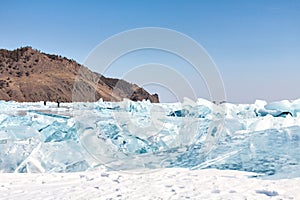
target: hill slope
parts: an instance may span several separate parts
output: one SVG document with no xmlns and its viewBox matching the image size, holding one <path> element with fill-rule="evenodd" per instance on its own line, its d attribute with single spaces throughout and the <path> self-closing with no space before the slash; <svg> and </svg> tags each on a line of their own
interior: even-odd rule
<svg viewBox="0 0 300 200">
<path fill-rule="evenodd" d="M 30 47 L 24 47 L 11 51 L 0 48 L 0 100 L 12 100 L 22 102 L 49 101 L 61 101 L 65 102 L 80 101 L 96 101 L 101 98 L 106 101 L 121 101 L 124 97 L 136 101 L 148 99 L 152 102 L 159 102 L 157 94 L 152 95 L 142 88 L 134 84 L 129 83 L 123 80 L 108 78 L 94 72 L 72 60 L 60 56 L 43 53 Z"/>
</svg>

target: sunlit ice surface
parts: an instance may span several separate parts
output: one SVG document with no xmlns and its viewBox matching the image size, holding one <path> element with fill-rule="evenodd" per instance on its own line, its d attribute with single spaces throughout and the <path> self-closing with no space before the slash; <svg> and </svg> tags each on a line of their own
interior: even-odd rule
<svg viewBox="0 0 300 200">
<path fill-rule="evenodd" d="M 45 106 L 43 102 L 32 103 L 0 102 L 0 172 L 77 172 L 91 170 L 100 166 L 112 170 L 136 170 L 146 168 L 153 169 L 181 167 L 179 168 L 199 169 L 214 168 L 224 170 L 235 170 L 253 172 L 259 177 L 272 179 L 300 177 L 300 100 L 268 103 L 264 101 L 258 100 L 253 104 L 236 104 L 224 103 L 218 105 L 200 98 L 196 102 L 186 99 L 181 103 L 153 104 L 148 101 L 134 102 L 127 100 L 120 102 L 106 102 L 100 101 L 92 103 L 61 103 L 59 109 L 56 103 L 49 103 Z"/>
</svg>

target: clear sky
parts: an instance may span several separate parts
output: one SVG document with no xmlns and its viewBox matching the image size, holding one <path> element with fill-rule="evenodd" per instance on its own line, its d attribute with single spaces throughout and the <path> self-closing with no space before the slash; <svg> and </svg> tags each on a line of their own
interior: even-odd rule
<svg viewBox="0 0 300 200">
<path fill-rule="evenodd" d="M 102 41 L 115 34 L 129 29 L 145 27 L 161 27 L 173 29 L 183 33 L 194 39 L 206 49 L 218 67 L 223 78 L 226 89 L 228 102 L 252 102 L 256 99 L 265 99 L 269 101 L 300 98 L 300 0 L 237 0 L 199 0 L 195 1 L 161 0 L 132 0 L 82 1 L 53 0 L 49 1 L 1 0 L 0 9 L 0 48 L 12 49 L 28 45 L 46 52 L 58 54 L 74 59 L 82 64 L 89 52 Z M 155 53 L 144 52 L 143 54 L 130 55 L 126 58 L 120 59 L 106 75 L 117 77 L 122 76 L 122 71 L 126 71 L 126 66 L 162 61 L 175 66 L 179 71 L 183 69 L 185 65 L 182 61 L 178 60 L 167 54 L 155 58 Z M 202 91 L 199 86 L 198 97 L 206 97 L 207 91 Z M 155 88 L 148 87 L 151 92 L 155 92 Z M 167 96 L 160 94 L 168 102 Z"/>
</svg>

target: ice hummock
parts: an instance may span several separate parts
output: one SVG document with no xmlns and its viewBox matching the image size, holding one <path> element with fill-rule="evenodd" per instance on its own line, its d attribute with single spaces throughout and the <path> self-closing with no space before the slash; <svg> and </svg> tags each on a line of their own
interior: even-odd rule
<svg viewBox="0 0 300 200">
<path fill-rule="evenodd" d="M 223 169 L 229 169 L 255 172 L 263 176 L 283 178 L 300 176 L 300 125 L 300 100 L 268 103 L 264 101 L 257 101 L 253 104 L 234 104 L 226 103 L 217 105 L 203 99 L 194 102 L 186 99 L 183 103 L 161 104 L 153 104 L 148 101 L 134 102 L 127 100 L 120 102 L 105 102 L 101 101 L 93 103 L 63 103 L 59 109 L 53 102 L 44 107 L 42 102 L 32 103 L 0 102 L 0 172 L 70 172 L 90 170 L 96 166 L 103 165 L 112 170 L 119 170 L 143 168 L 180 167 L 196 169 L 212 168 Z"/>
</svg>

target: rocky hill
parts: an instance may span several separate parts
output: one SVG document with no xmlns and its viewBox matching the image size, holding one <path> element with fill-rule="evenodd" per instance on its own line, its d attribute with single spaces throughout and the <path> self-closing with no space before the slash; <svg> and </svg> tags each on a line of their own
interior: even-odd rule
<svg viewBox="0 0 300 200">
<path fill-rule="evenodd" d="M 152 95 L 142 88 L 135 84 L 129 83 L 123 80 L 108 78 L 94 72 L 72 60 L 60 56 L 43 53 L 30 47 L 24 47 L 12 51 L 3 49 L 0 49 L 0 100 L 12 100 L 22 102 L 49 101 L 55 101 L 68 102 L 79 101 L 83 102 L 88 101 L 96 101 L 101 98 L 105 101 L 121 101 L 124 97 L 136 101 L 148 99 L 152 102 L 159 102 L 157 94 Z"/>
</svg>

